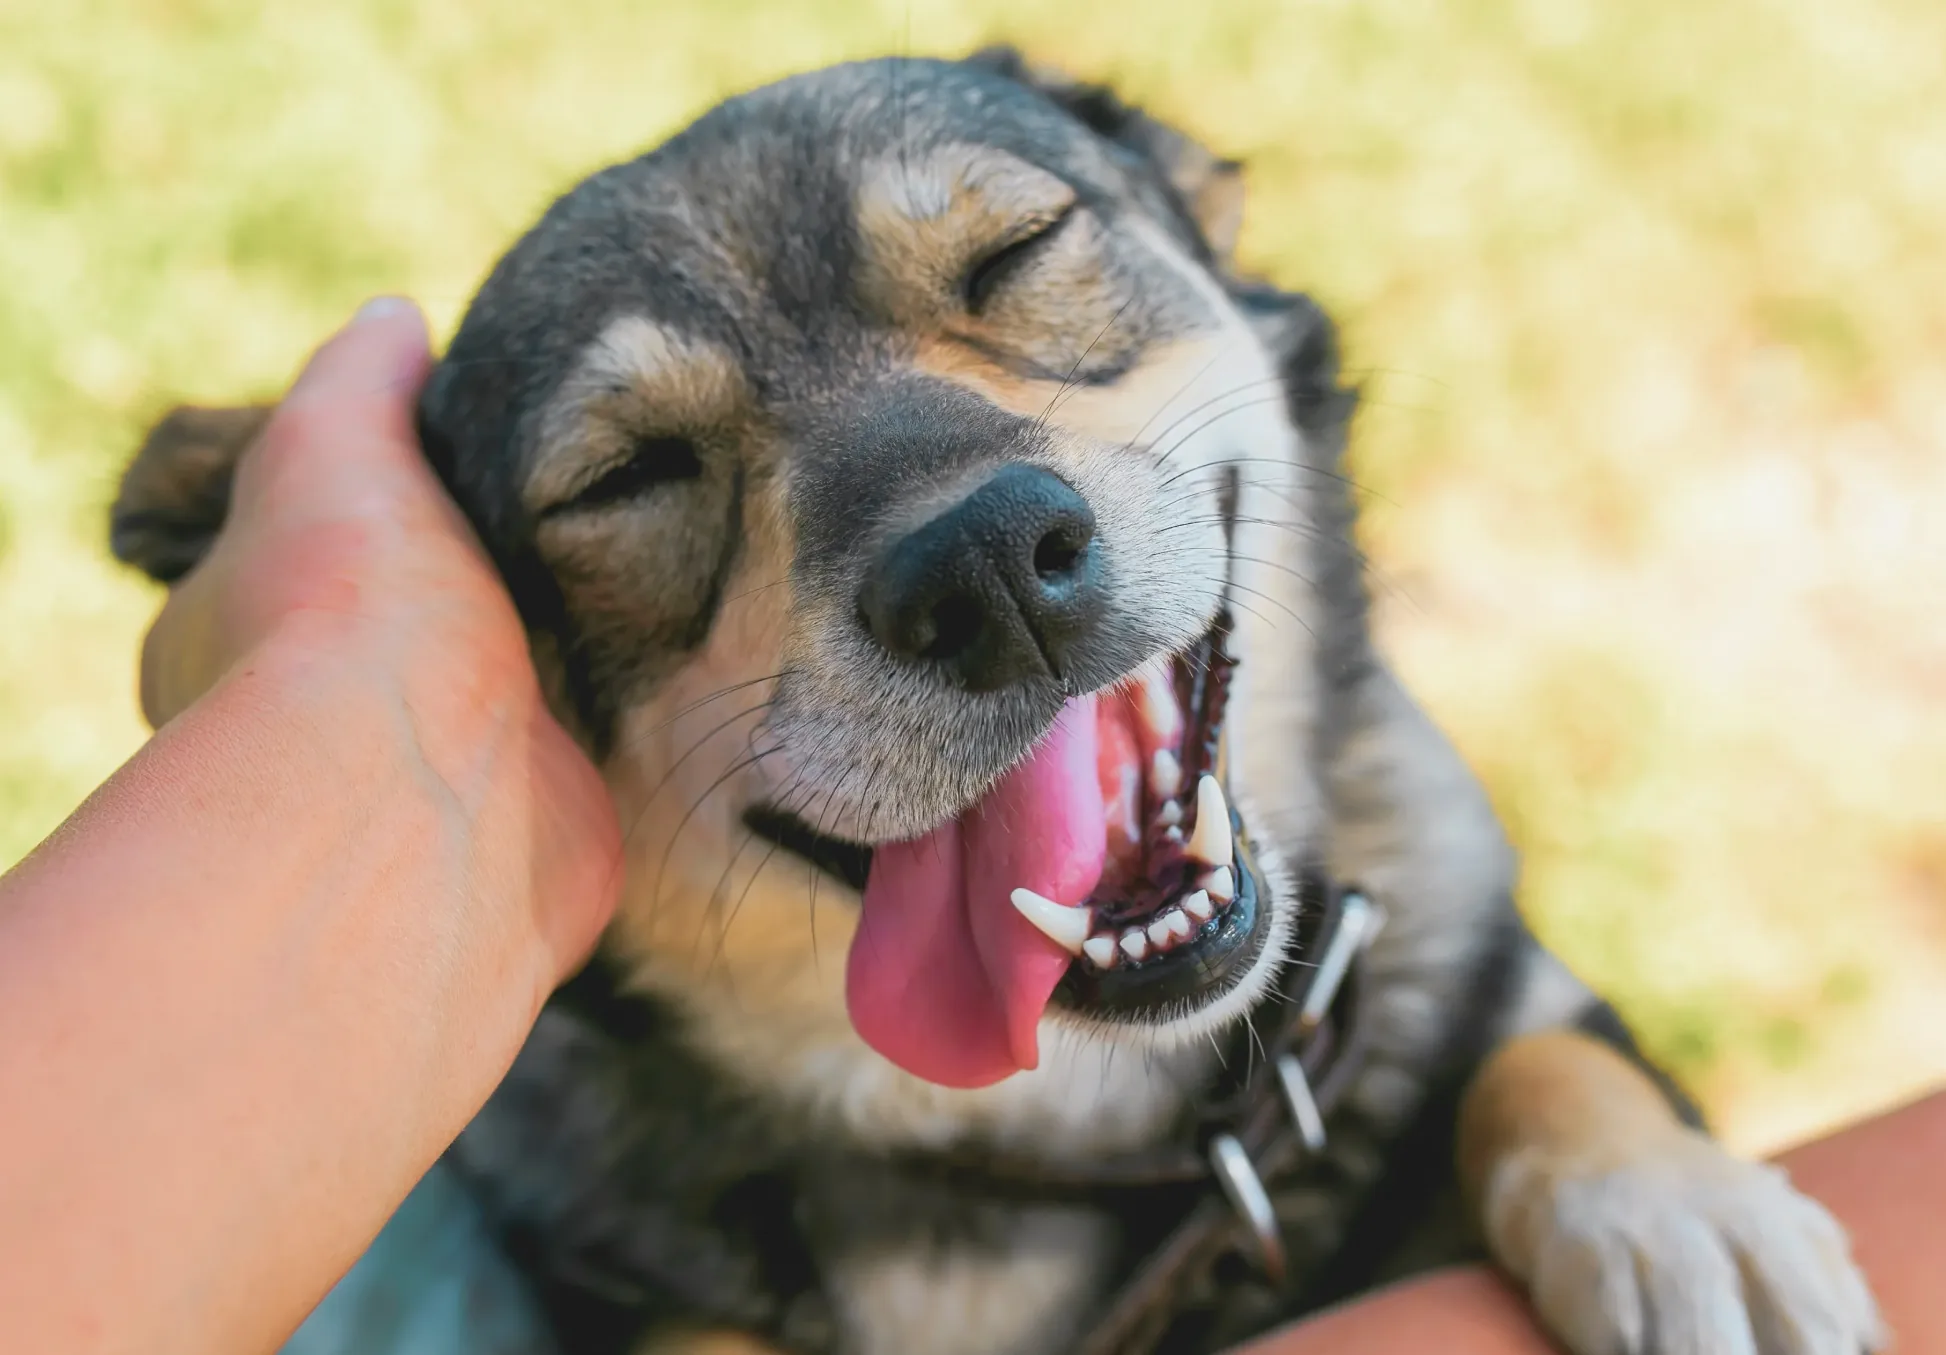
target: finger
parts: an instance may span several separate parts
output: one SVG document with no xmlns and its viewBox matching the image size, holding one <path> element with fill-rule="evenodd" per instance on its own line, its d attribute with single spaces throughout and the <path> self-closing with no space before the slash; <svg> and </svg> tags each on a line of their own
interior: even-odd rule
<svg viewBox="0 0 1946 1355">
<path fill-rule="evenodd" d="M 430 365 L 427 329 L 421 310 L 408 299 L 383 295 L 366 302 L 347 325 L 315 353 L 294 384 L 287 400 L 306 401 L 315 398 L 335 406 L 366 404 L 378 418 L 404 418 L 394 426 L 397 432 L 410 433 L 410 405 Z"/>
<path fill-rule="evenodd" d="M 422 468 L 413 422 L 413 405 L 431 362 L 424 318 L 411 301 L 384 296 L 367 303 L 347 326 L 319 348 L 273 414 L 259 440 L 239 465 L 235 494 L 242 501 L 267 493 L 286 493 L 327 513 L 349 506 L 338 502 L 341 495 L 388 490 L 399 471 L 415 479 Z"/>
</svg>

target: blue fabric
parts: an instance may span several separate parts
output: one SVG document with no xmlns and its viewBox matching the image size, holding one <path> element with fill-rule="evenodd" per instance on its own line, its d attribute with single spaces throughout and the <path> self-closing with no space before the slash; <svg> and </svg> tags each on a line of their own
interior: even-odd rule
<svg viewBox="0 0 1946 1355">
<path fill-rule="evenodd" d="M 521 1281 L 490 1238 L 475 1204 L 443 1164 L 422 1180 L 360 1261 L 330 1293 L 284 1347 L 282 1355 L 559 1355 Z"/>
</svg>

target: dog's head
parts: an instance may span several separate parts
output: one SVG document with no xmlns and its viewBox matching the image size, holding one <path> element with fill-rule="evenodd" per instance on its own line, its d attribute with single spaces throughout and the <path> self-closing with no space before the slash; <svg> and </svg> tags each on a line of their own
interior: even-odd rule
<svg viewBox="0 0 1946 1355">
<path fill-rule="evenodd" d="M 1044 1024 L 1086 1041 L 1196 1037 L 1250 1005 L 1282 958 L 1292 908 L 1281 862 L 1306 850 L 1316 819 L 1309 716 L 1326 610 L 1314 582 L 1341 563 L 1342 503 L 1328 474 L 1342 417 L 1329 326 L 1305 299 L 1237 280 L 1226 267 L 1242 209 L 1238 168 L 1100 91 L 1039 77 L 1002 51 L 960 62 L 882 61 L 811 73 L 731 100 L 649 155 L 593 176 L 555 204 L 487 280 L 421 399 L 424 444 L 509 579 L 563 713 L 606 767 L 629 833 L 632 881 L 611 939 L 645 981 L 699 1012 L 742 1012 L 715 1025 L 719 1044 L 815 1038 L 844 988 L 857 1032 L 895 1062 L 937 1083 L 979 1086 L 1031 1063 Z"/>
</svg>

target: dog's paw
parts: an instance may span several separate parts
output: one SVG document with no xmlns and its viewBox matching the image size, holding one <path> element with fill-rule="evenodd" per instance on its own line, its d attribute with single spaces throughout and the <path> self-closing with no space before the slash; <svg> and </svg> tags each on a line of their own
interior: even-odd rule
<svg viewBox="0 0 1946 1355">
<path fill-rule="evenodd" d="M 1887 1348 L 1887 1334 L 1841 1227 L 1821 1206 L 1794 1190 L 1781 1168 L 1736 1159 L 1704 1136 L 1684 1131 L 1624 1162 L 1565 1161 L 1522 1153 L 1499 1164 L 1488 1183 L 1485 1220 L 1494 1252 L 1526 1283 L 1541 1318 L 1575 1355 L 1855 1355 Z"/>
</svg>

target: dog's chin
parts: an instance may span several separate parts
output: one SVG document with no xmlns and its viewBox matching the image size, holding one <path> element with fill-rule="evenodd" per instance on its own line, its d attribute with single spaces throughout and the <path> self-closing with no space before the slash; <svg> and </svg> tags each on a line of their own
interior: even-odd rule
<svg viewBox="0 0 1946 1355">
<path fill-rule="evenodd" d="M 1249 809 L 1227 787 L 1227 699 L 1235 666 L 1226 615 L 1192 645 L 1131 675 L 1101 699 L 1122 701 L 1139 743 L 1154 734 L 1177 752 L 1167 769 L 1142 752 L 1135 756 L 1128 823 L 1102 882 L 1081 910 L 1088 920 L 1086 940 L 1067 938 L 1075 957 L 1054 991 L 1044 1020 L 1078 1034 L 1120 1042 L 1136 1038 L 1151 1047 L 1203 1038 L 1261 1002 L 1288 948 L 1297 898 L 1278 846 L 1255 835 Z M 745 811 L 745 823 L 755 834 L 803 859 L 849 890 L 862 892 L 870 875 L 874 846 L 825 831 L 781 808 L 760 804 Z"/>
</svg>

